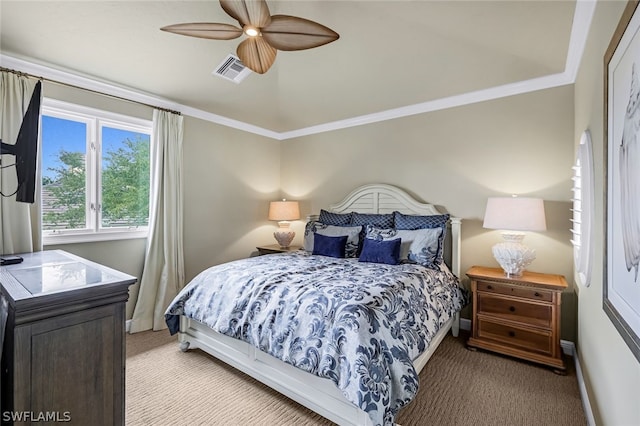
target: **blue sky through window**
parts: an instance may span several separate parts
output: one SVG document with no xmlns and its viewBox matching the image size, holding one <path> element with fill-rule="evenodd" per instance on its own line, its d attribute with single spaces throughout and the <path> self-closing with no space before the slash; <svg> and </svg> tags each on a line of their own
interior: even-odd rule
<svg viewBox="0 0 640 426">
<path fill-rule="evenodd" d="M 58 160 L 58 155 L 61 149 L 66 151 L 86 153 L 86 139 L 87 125 L 81 122 L 43 115 L 41 132 L 42 136 L 42 173 L 43 177 L 55 178 L 55 173 L 49 169 L 62 166 Z M 145 140 L 149 140 L 149 135 L 126 130 L 108 127 L 102 127 L 102 138 L 103 152 L 114 151 L 121 147 L 123 141 L 127 139 L 136 140 L 140 138 Z"/>
<path fill-rule="evenodd" d="M 85 123 L 48 116 L 42 116 L 41 122 L 42 124 L 41 134 L 42 138 L 42 175 L 48 177 L 53 178 L 56 174 L 50 168 L 60 167 L 61 165 L 57 158 L 61 149 L 71 152 L 79 152 L 86 153 L 86 125 Z"/>
</svg>

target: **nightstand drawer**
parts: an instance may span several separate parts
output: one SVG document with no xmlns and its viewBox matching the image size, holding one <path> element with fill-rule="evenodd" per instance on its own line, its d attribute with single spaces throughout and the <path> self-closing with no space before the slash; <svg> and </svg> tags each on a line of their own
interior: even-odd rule
<svg viewBox="0 0 640 426">
<path fill-rule="evenodd" d="M 477 287 L 478 291 L 483 291 L 519 297 L 540 301 L 553 302 L 553 293 L 549 291 L 545 291 L 540 289 L 505 284 L 501 284 L 493 282 L 481 281 L 477 281 Z"/>
<path fill-rule="evenodd" d="M 511 321 L 515 321 L 547 328 L 551 327 L 552 313 L 552 306 L 545 304 L 537 304 L 525 301 L 520 301 L 499 296 L 495 296 L 487 293 L 478 293 L 477 306 L 477 313 L 480 314 L 498 316 L 502 319 L 506 319 Z"/>
<path fill-rule="evenodd" d="M 521 328 L 494 322 L 478 317 L 478 338 L 489 341 L 494 341 L 515 348 L 520 348 L 529 351 L 536 352 L 548 355 L 552 354 L 553 342 L 552 333 L 538 330 Z"/>
</svg>

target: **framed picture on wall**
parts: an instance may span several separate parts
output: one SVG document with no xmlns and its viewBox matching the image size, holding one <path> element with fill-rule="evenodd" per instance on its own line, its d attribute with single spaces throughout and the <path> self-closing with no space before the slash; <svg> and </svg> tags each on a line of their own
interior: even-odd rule
<svg viewBox="0 0 640 426">
<path fill-rule="evenodd" d="M 640 362 L 640 14 L 637 10 L 638 0 L 628 2 L 605 56 L 604 82 L 605 94 L 604 98 L 605 194 L 605 244 L 603 294 L 603 308 L 635 356 Z"/>
</svg>

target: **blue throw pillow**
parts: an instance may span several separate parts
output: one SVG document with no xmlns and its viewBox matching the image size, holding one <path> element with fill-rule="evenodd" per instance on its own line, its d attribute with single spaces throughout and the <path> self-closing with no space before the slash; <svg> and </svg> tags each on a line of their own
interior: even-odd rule
<svg viewBox="0 0 640 426">
<path fill-rule="evenodd" d="M 384 264 L 397 265 L 399 261 L 401 243 L 401 239 L 399 238 L 391 240 L 377 240 L 365 238 L 363 242 L 363 247 L 359 259 L 360 262 L 382 263 Z"/>
<path fill-rule="evenodd" d="M 320 255 L 338 258 L 345 258 L 345 252 L 348 236 L 327 236 L 316 233 L 314 235 L 314 245 L 312 254 L 316 255 Z"/>
<path fill-rule="evenodd" d="M 318 221 L 322 223 L 327 225 L 342 226 L 350 226 L 352 218 L 352 212 L 344 214 L 330 212 L 323 209 L 321 209 Z"/>
</svg>

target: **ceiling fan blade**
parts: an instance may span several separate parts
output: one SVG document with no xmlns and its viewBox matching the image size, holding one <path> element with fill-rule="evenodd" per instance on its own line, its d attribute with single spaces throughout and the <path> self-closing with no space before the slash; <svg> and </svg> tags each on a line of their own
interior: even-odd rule
<svg viewBox="0 0 640 426">
<path fill-rule="evenodd" d="M 238 46 L 237 51 L 238 56 L 242 63 L 253 71 L 259 74 L 265 73 L 275 61 L 277 50 L 270 45 L 260 37 L 253 37 L 245 40 Z"/>
<path fill-rule="evenodd" d="M 327 27 L 318 23 L 302 18 L 285 15 L 272 15 L 271 22 L 268 26 L 262 28 L 262 36 L 270 45 L 279 50 L 287 51 L 302 50 L 321 46 L 336 40 L 339 38 L 339 34 Z"/>
<path fill-rule="evenodd" d="M 161 30 L 177 34 L 208 39 L 225 40 L 233 39 L 239 37 L 244 32 L 239 28 L 233 25 L 221 23 L 183 23 L 162 27 Z"/>
<path fill-rule="evenodd" d="M 268 25 L 270 21 L 270 12 L 265 0 L 220 0 L 220 4 L 227 14 L 239 21 L 242 26 L 249 25 L 257 28 L 261 28 Z"/>
</svg>

